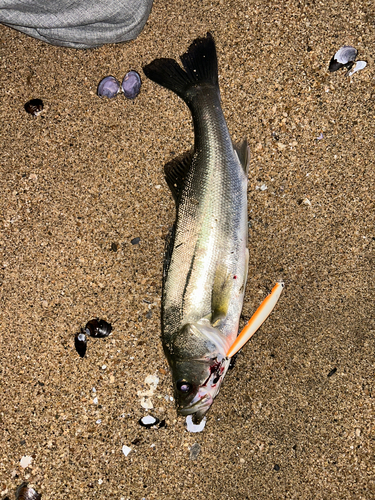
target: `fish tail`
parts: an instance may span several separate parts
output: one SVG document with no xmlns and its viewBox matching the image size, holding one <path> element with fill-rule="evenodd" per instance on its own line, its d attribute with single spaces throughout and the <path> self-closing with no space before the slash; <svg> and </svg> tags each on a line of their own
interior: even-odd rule
<svg viewBox="0 0 375 500">
<path fill-rule="evenodd" d="M 203 84 L 209 84 L 218 88 L 218 67 L 216 51 L 214 40 L 211 34 L 207 33 L 206 37 L 198 38 L 194 40 L 187 51 L 180 58 L 184 68 L 181 68 L 175 59 L 164 58 L 156 59 L 142 69 L 147 77 L 160 85 L 174 92 L 186 102 L 189 100 L 189 91 L 191 87 Z"/>
</svg>

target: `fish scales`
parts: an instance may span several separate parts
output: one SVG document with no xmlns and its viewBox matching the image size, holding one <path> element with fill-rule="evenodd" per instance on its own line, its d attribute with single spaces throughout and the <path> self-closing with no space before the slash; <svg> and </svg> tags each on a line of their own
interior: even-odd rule
<svg viewBox="0 0 375 500">
<path fill-rule="evenodd" d="M 249 153 L 246 139 L 239 145 L 233 145 L 221 107 L 215 44 L 211 34 L 195 40 L 181 58 L 184 70 L 172 59 L 157 59 L 144 68 L 146 76 L 180 96 L 187 104 L 192 114 L 194 129 L 194 149 L 182 158 L 176 159 L 165 166 L 166 179 L 176 202 L 176 219 L 166 255 L 163 286 L 162 311 L 162 337 L 164 350 L 171 368 L 178 412 L 183 415 L 192 414 L 194 423 L 200 422 L 210 407 L 219 390 L 229 364 L 226 352 L 237 336 L 246 282 L 248 262 L 247 238 L 247 176 Z"/>
</svg>

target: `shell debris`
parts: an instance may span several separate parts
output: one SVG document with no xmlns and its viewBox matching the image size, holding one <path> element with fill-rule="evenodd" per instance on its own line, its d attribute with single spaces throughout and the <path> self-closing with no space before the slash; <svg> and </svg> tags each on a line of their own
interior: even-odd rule
<svg viewBox="0 0 375 500">
<path fill-rule="evenodd" d="M 25 108 L 26 112 L 36 117 L 37 116 L 43 111 L 44 105 L 42 100 L 40 99 L 31 99 L 33 100 L 29 100 L 24 106 L 24 110 Z"/>
<path fill-rule="evenodd" d="M 196 433 L 201 432 L 202 432 L 205 427 L 206 423 L 206 418 L 205 416 L 199 424 L 194 424 L 192 419 L 192 415 L 188 415 L 186 418 L 186 428 L 188 432 Z"/>
<path fill-rule="evenodd" d="M 18 488 L 16 492 L 16 500 L 41 500 L 41 494 L 37 493 L 36 490 L 31 487 L 30 488 L 26 482 L 23 482 Z"/>
<path fill-rule="evenodd" d="M 355 73 L 363 69 L 367 66 L 367 62 L 363 61 L 357 61 L 353 69 L 349 72 L 348 73 L 349 78 L 351 76 Z"/>
<path fill-rule="evenodd" d="M 330 72 L 334 72 L 344 67 L 350 70 L 353 65 L 358 53 L 357 49 L 351 46 L 342 46 L 335 54 L 332 58 L 329 64 L 329 68 L 328 68 Z"/>
</svg>

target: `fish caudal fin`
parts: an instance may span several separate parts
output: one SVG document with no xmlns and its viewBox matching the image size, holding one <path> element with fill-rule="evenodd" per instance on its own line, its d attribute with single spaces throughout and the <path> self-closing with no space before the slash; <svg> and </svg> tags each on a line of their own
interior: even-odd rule
<svg viewBox="0 0 375 500">
<path fill-rule="evenodd" d="M 156 59 L 142 69 L 146 76 L 150 79 L 162 86 L 173 91 L 183 99 L 186 100 L 188 90 L 194 85 L 205 83 L 218 87 L 218 67 L 216 51 L 214 40 L 211 34 L 207 33 L 206 37 L 196 39 L 190 46 L 187 52 L 181 56 L 182 69 L 175 60 L 166 58 Z"/>
</svg>

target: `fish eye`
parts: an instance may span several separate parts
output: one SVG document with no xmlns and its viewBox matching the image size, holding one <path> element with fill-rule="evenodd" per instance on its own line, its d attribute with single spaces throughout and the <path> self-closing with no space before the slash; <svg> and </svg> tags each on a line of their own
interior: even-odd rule
<svg viewBox="0 0 375 500">
<path fill-rule="evenodd" d="M 181 392 L 186 394 L 190 392 L 192 388 L 192 385 L 188 382 L 185 380 L 181 379 L 179 380 L 178 380 L 176 384 L 177 390 Z"/>
</svg>

